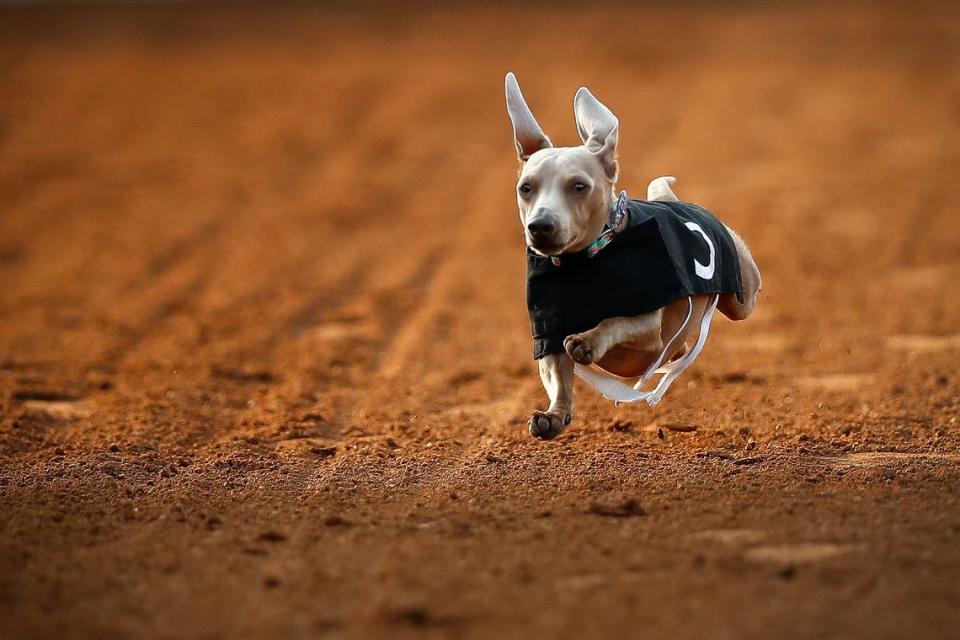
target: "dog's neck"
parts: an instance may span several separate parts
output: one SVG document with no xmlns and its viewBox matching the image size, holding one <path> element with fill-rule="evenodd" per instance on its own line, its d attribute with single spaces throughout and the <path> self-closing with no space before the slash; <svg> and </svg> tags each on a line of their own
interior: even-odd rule
<svg viewBox="0 0 960 640">
<path fill-rule="evenodd" d="M 629 215 L 627 209 L 628 197 L 626 191 L 622 191 L 609 208 L 607 218 L 603 225 L 593 237 L 596 238 L 588 245 L 576 249 L 572 252 L 586 251 L 589 257 L 593 257 L 610 243 L 616 235 L 624 229 L 628 222 Z M 555 265 L 559 266 L 562 261 L 560 256 L 553 256 L 550 261 Z"/>
<path fill-rule="evenodd" d="M 564 250 L 564 253 L 576 253 L 587 249 L 596 243 L 601 236 L 610 229 L 615 223 L 614 217 L 617 210 L 619 200 L 615 191 L 611 185 L 610 194 L 605 208 L 605 214 L 602 216 L 597 215 L 590 223 L 582 240 Z M 614 232 L 619 232 L 622 228 L 623 224 L 618 224 Z"/>
</svg>

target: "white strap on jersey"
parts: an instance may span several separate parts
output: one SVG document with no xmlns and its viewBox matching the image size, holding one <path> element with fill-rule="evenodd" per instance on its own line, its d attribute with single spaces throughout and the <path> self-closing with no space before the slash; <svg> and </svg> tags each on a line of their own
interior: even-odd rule
<svg viewBox="0 0 960 640">
<path fill-rule="evenodd" d="M 698 338 L 692 349 L 680 358 L 664 365 L 663 361 L 673 344 L 684 331 L 692 317 L 693 307 L 692 298 L 688 297 L 688 311 L 685 319 L 676 333 L 667 343 L 657 359 L 632 387 L 619 378 L 596 367 L 575 363 L 575 375 L 598 391 L 601 395 L 617 404 L 645 401 L 651 406 L 658 404 L 672 383 L 695 361 L 706 342 L 711 322 L 719 300 L 719 295 L 714 295 L 703 315 L 700 325 Z M 662 375 L 655 387 L 649 391 L 641 390 L 655 373 Z"/>
</svg>

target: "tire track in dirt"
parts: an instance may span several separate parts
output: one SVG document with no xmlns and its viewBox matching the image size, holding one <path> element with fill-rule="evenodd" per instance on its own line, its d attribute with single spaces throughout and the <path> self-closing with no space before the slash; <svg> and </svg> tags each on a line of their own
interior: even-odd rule
<svg viewBox="0 0 960 640">
<path fill-rule="evenodd" d="M 415 261 L 413 271 L 406 275 L 404 281 L 396 285 L 381 299 L 379 312 L 383 329 L 378 337 L 370 345 L 377 354 L 378 363 L 374 366 L 383 375 L 383 359 L 389 358 L 402 334 L 408 331 L 420 332 L 424 328 L 416 320 L 436 283 L 438 273 L 442 271 L 449 258 L 446 249 L 434 248 L 423 253 L 421 258 Z"/>
<path fill-rule="evenodd" d="M 312 302 L 304 302 L 280 324 L 287 327 L 286 338 L 307 337 L 311 326 L 322 324 L 323 318 L 336 317 L 341 309 L 363 307 L 376 318 L 378 335 L 360 342 L 359 352 L 348 357 L 359 361 L 354 368 L 364 369 L 362 353 L 383 350 L 406 323 L 405 314 L 419 306 L 418 295 L 441 267 L 446 252 L 438 244 L 450 245 L 465 223 L 462 216 L 446 217 L 437 208 L 445 202 L 460 202 L 465 196 L 455 186 L 457 177 L 470 167 L 461 161 L 440 163 L 427 155 L 426 162 L 412 162 L 400 167 L 400 184 L 412 179 L 431 186 L 421 193 L 406 194 L 396 209 L 406 216 L 412 213 L 416 219 L 410 222 L 416 227 L 423 227 L 424 233 L 403 232 L 392 208 L 377 213 L 388 216 L 390 224 L 379 223 L 360 231 L 360 240 L 348 229 L 338 230 L 350 240 L 362 242 L 364 259 L 370 265 L 356 272 L 353 285 L 347 277 L 337 287 L 351 287 L 354 295 L 347 296 L 345 290 L 329 299 L 323 294 Z M 423 117 L 422 112 L 429 109 L 431 99 L 403 87 L 394 87 L 381 111 L 395 120 L 414 122 Z M 376 165 L 379 143 L 370 143 L 367 151 L 351 164 L 350 158 L 340 164 L 340 179 L 348 185 L 350 176 Z M 365 199 L 377 203 L 400 199 L 391 185 L 376 187 L 381 193 L 364 194 Z M 261 341 L 265 352 L 284 347 L 285 338 L 277 335 L 277 339 Z M 433 236 L 435 221 L 443 221 L 442 241 Z M 371 142 L 378 141 L 381 133 L 371 130 Z M 351 140 L 350 149 L 361 147 L 356 140 Z M 484 162 L 485 158 L 471 158 L 469 163 Z M 439 100 L 449 100 L 440 93 Z M 248 350 L 255 353 L 259 346 Z M 354 259 L 351 252 L 345 258 Z"/>
<path fill-rule="evenodd" d="M 228 371 L 270 372 L 278 369 L 300 371 L 296 376 L 283 375 L 281 381 L 273 380 L 268 383 L 276 388 L 269 394 L 281 400 L 314 395 L 325 391 L 336 378 L 304 372 L 322 370 L 342 357 L 338 344 L 317 344 L 314 336 L 327 318 L 336 317 L 341 310 L 377 298 L 374 308 L 382 334 L 370 344 L 362 344 L 345 355 L 352 361 L 351 372 L 362 371 L 365 353 L 378 351 L 378 344 L 390 341 L 405 313 L 417 305 L 417 292 L 425 288 L 441 262 L 442 252 L 436 246 L 437 240 L 429 234 L 404 234 L 399 244 L 396 234 L 398 218 L 392 215 L 392 225 L 379 224 L 361 229 L 361 237 L 357 238 L 355 226 L 337 228 L 325 225 L 331 231 L 324 239 L 326 246 L 317 246 L 315 264 L 305 267 L 306 273 L 294 274 L 296 280 L 304 283 L 282 299 L 282 307 L 271 309 L 271 320 L 261 323 L 247 323 L 261 328 L 217 345 L 215 353 L 199 344 L 200 350 L 218 354 L 214 357 Z M 331 163 L 316 177 L 318 181 L 350 186 L 349 177 L 372 163 L 369 148 L 373 146 L 353 137 L 343 150 L 361 149 L 363 153 L 341 154 L 334 148 L 330 153 Z M 426 222 L 437 201 L 457 197 L 454 186 L 440 186 L 422 194 L 420 198 L 403 202 L 402 212 L 428 212 L 417 225 Z M 423 165 L 412 164 L 408 171 L 412 177 L 437 185 L 454 184 L 444 173 L 457 173 L 440 162 Z M 255 290 L 229 302 L 227 308 L 241 309 L 245 296 L 257 297 Z M 370 195 L 372 200 L 391 199 L 391 187 L 387 184 L 385 197 L 382 188 Z M 157 354 L 158 344 L 140 344 L 140 351 Z M 423 109 L 421 101 L 404 96 L 410 109 Z M 306 252 L 295 259 L 308 266 L 313 254 Z M 392 111 L 396 105 L 386 104 L 378 105 L 383 111 Z M 281 271 L 278 276 L 290 282 L 291 274 Z M 456 228 L 447 220 L 444 229 L 447 233 Z M 342 192 L 345 200 L 350 190 Z M 355 250 L 362 243 L 363 252 Z M 338 197 L 328 192 L 325 197 Z"/>
<path fill-rule="evenodd" d="M 510 286 L 523 262 L 522 240 L 517 241 L 516 221 L 509 198 L 513 177 L 508 173 L 512 151 L 507 143 L 502 151 L 493 146 L 486 157 L 477 162 L 493 167 L 473 181 L 469 192 L 460 196 L 471 204 L 457 233 L 448 235 L 444 244 L 450 248 L 418 303 L 388 344 L 383 344 L 374 381 L 390 392 L 372 395 L 385 405 L 403 397 L 402 406 L 445 429 L 454 428 L 449 437 L 470 441 L 492 429 L 501 434 L 505 422 L 514 422 L 525 413 L 524 402 L 539 386 L 538 379 L 526 371 L 526 339 L 516 341 L 517 349 L 489 342 L 491 327 L 495 336 L 503 327 L 500 308 L 486 301 L 501 300 L 504 292 L 515 288 L 518 298 L 511 317 L 515 335 L 523 336 L 522 287 Z M 462 388 L 482 389 L 480 398 L 463 401 Z M 517 385 L 516 374 L 518 368 L 523 371 L 521 383 Z"/>
<path fill-rule="evenodd" d="M 396 378 L 409 363 L 419 360 L 413 353 L 431 342 L 430 328 L 436 318 L 446 307 L 445 300 L 452 287 L 451 280 L 456 272 L 451 266 L 453 262 L 447 261 L 441 264 L 434 264 L 427 272 L 431 277 L 430 282 L 422 282 L 416 289 L 419 295 L 405 304 L 406 312 L 396 318 L 397 322 L 394 330 L 386 333 L 383 337 L 377 373 L 388 380 Z"/>
<path fill-rule="evenodd" d="M 483 254 L 485 247 L 482 220 L 491 218 L 491 213 L 481 204 L 473 204 L 467 216 L 459 216 L 459 226 L 456 233 L 445 239 L 445 245 L 454 248 L 443 262 L 435 266 L 429 286 L 423 288 L 421 300 L 411 306 L 411 315 L 404 319 L 403 325 L 381 345 L 383 353 L 378 366 L 378 374 L 388 379 L 396 378 L 408 363 L 430 357 L 428 345 L 434 341 L 430 330 L 439 315 L 450 310 L 450 301 L 456 298 L 453 293 L 458 289 L 464 270 L 476 267 L 472 256 Z M 466 196 L 465 201 L 476 202 L 477 196 L 497 188 L 491 172 L 486 174 L 486 179 L 478 182 Z M 420 350 L 418 357 L 414 357 L 414 352 Z M 492 153 L 489 161 L 493 160 Z"/>
<path fill-rule="evenodd" d="M 226 216 L 222 215 L 216 218 L 208 220 L 200 225 L 199 228 L 174 241 L 168 246 L 157 254 L 149 258 L 142 274 L 127 284 L 125 288 L 128 293 L 142 287 L 147 286 L 170 270 L 186 260 L 193 253 L 203 249 L 208 245 L 215 243 L 217 237 L 225 228 L 228 222 Z"/>
<path fill-rule="evenodd" d="M 351 265 L 348 250 L 334 233 L 317 234 L 318 244 L 298 243 L 294 254 L 289 251 L 290 245 L 275 253 L 277 266 L 251 273 L 252 279 L 227 306 L 215 310 L 216 314 L 231 313 L 249 301 L 257 299 L 292 273 L 302 280 L 313 274 L 318 282 L 323 282 L 326 290 L 292 311 L 285 320 L 272 320 L 264 324 L 269 330 L 257 341 L 248 341 L 239 348 L 246 353 L 261 347 L 268 348 L 287 333 L 297 332 L 299 325 L 311 322 L 324 307 L 334 305 L 349 284 L 362 285 L 366 269 L 361 261 Z M 150 288 L 156 285 L 156 277 L 172 270 L 195 269 L 210 272 L 207 282 L 216 281 L 223 272 L 217 257 L 226 244 L 236 252 L 260 242 L 256 229 L 264 224 L 264 220 L 247 215 L 237 220 L 230 209 L 221 206 L 222 213 L 185 238 L 176 241 L 149 260 L 142 277 L 133 285 Z M 365 99 L 351 108 L 352 121 L 334 117 L 328 133 L 328 143 L 333 143 L 314 175 L 316 180 L 340 184 L 344 173 L 356 168 L 362 160 L 357 154 L 344 154 L 351 147 L 346 142 L 362 120 L 377 104 L 379 91 L 352 92 Z M 280 226 L 274 233 L 280 233 L 282 228 L 296 222 L 296 218 L 284 218 L 285 207 L 269 193 L 247 208 L 275 212 L 267 219 Z M 155 346 L 146 340 L 151 331 L 142 327 L 136 334 L 139 340 L 127 340 L 109 355 L 114 355 L 119 348 L 128 351 L 135 347 L 142 351 L 155 350 Z M 346 266 L 343 276 L 330 277 L 318 271 L 318 263 L 324 262 Z M 194 315 L 205 316 L 204 291 L 198 288 L 191 291 L 195 295 Z M 173 314 L 162 311 L 169 304 L 160 301 L 160 313 L 147 314 L 148 324 L 160 319 L 169 320 Z M 333 230 L 321 215 L 311 221 L 313 226 Z M 217 232 L 229 227 L 229 234 L 223 236 Z M 285 327 L 276 332 L 275 326 Z"/>
<path fill-rule="evenodd" d="M 154 324 L 176 318 L 188 306 L 199 312 L 203 307 L 204 289 L 199 278 L 183 272 L 208 272 L 202 280 L 215 283 L 225 272 L 209 267 L 218 263 L 216 257 L 224 247 L 232 247 L 238 241 L 249 244 L 256 226 L 263 224 L 263 219 L 248 215 L 238 220 L 226 209 L 184 236 L 175 233 L 167 246 L 161 246 L 155 255 L 135 256 L 135 260 L 144 262 L 143 275 L 133 279 L 123 288 L 97 286 L 94 293 L 94 306 L 107 310 L 113 326 L 119 325 L 122 336 L 112 348 L 106 349 L 102 360 L 112 361 L 120 355 L 140 347 L 149 349 L 150 345 L 141 343 L 157 332 Z M 378 103 L 378 91 L 364 89 L 364 101 L 345 100 L 340 118 L 334 114 L 328 131 L 330 138 L 344 148 L 350 147 L 346 138 L 363 118 Z M 334 167 L 344 162 L 334 145 L 327 165 Z M 264 203 L 264 209 L 283 212 L 286 206 L 278 201 L 268 208 L 269 202 Z M 176 212 L 170 219 L 170 224 L 176 226 L 184 213 Z M 301 272 L 310 257 L 306 256 L 294 269 Z M 273 281 L 282 280 L 282 269 L 274 273 Z M 74 287 L 92 287 L 80 281 L 74 281 Z M 163 281 L 179 281 L 190 280 L 182 286 Z M 265 289 L 272 283 L 268 273 Z M 230 232 L 223 237 L 217 238 L 225 229 Z M 183 298 L 188 295 L 194 298 L 191 302 Z"/>
</svg>

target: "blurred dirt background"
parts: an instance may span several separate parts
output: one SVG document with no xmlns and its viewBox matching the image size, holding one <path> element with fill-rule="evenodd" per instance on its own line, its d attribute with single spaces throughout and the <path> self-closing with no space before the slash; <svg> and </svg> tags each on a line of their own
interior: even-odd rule
<svg viewBox="0 0 960 640">
<path fill-rule="evenodd" d="M 960 625 L 960 292 L 960 16 L 956 5 L 718 3 L 518 7 L 507 5 L 288 5 L 5 8 L 0 16 L 0 638 L 180 638 L 395 637 L 950 638 Z M 756 316 L 739 325 L 720 319 L 700 360 L 657 408 L 615 407 L 579 386 L 576 422 L 557 442 L 534 442 L 525 431 L 530 410 L 546 406 L 530 351 L 523 297 L 523 244 L 514 204 L 515 157 L 501 89 L 505 71 L 515 70 L 540 121 L 557 143 L 573 143 L 572 93 L 585 83 L 621 117 L 622 186 L 638 197 L 654 175 L 677 174 L 679 195 L 710 207 L 745 236 L 764 274 L 764 294 Z"/>
</svg>

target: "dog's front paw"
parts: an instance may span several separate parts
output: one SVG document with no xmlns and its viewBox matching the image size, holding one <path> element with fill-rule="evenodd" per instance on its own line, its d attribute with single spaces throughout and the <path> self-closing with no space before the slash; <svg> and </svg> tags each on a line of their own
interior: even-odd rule
<svg viewBox="0 0 960 640">
<path fill-rule="evenodd" d="M 565 338 L 563 345 L 565 350 L 574 361 L 583 365 L 590 365 L 594 360 L 595 351 L 593 345 L 586 339 L 579 335 L 572 335 Z"/>
<path fill-rule="evenodd" d="M 572 417 L 568 412 L 560 415 L 554 413 L 539 411 L 534 411 L 528 423 L 529 431 L 533 437 L 543 440 L 548 440 L 557 437 L 571 421 Z"/>
</svg>

